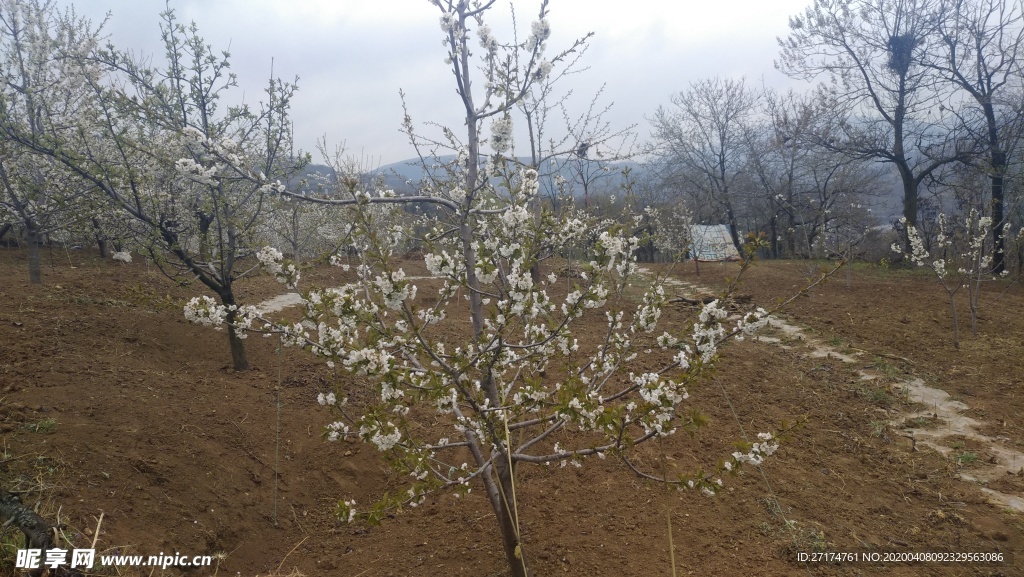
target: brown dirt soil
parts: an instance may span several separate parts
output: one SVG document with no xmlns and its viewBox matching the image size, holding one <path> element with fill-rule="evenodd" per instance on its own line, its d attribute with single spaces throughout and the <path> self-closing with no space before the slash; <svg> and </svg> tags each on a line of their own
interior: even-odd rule
<svg viewBox="0 0 1024 577">
<path fill-rule="evenodd" d="M 184 322 L 182 301 L 201 292 L 198 286 L 178 287 L 140 261 L 128 265 L 55 251 L 41 286 L 28 286 L 24 251 L 0 250 L 0 412 L 4 454 L 0 456 L 0 489 L 23 492 L 24 500 L 63 525 L 74 545 L 88 547 L 102 511 L 97 550 L 218 555 L 218 567 L 192 571 L 187 575 L 261 575 L 299 571 L 309 576 L 506 575 L 494 518 L 479 490 L 460 500 L 443 493 L 374 527 L 340 524 L 333 515 L 334 502 L 345 497 L 367 505 L 396 484 L 368 445 L 323 441 L 321 429 L 333 416 L 315 402 L 334 377 L 324 365 L 300 350 L 276 351 L 276 343 L 253 336 L 246 344 L 253 371 L 232 372 L 225 334 Z M 743 435 L 776 428 L 782 419 L 804 423 L 762 469 L 744 468 L 716 498 L 676 491 L 640 479 L 619 462 L 591 460 L 583 468 L 522 466 L 518 480 L 525 548 L 535 575 L 641 576 L 672 573 L 666 513 L 670 513 L 678 575 L 1024 575 L 1024 516 L 989 502 L 978 485 L 958 478 L 964 464 L 926 449 L 918 451 L 889 423 L 916 409 L 894 386 L 913 375 L 956 396 L 1009 447 L 1024 448 L 1024 291 L 1018 283 L 992 283 L 983 290 L 978 336 L 971 336 L 965 301 L 961 303 L 963 344 L 953 350 L 946 296 L 931 278 L 912 272 L 858 266 L 848 289 L 842 275 L 800 297 L 783 313 L 788 321 L 864 360 L 859 365 L 812 357 L 804 349 L 748 340 L 725 347 L 714 379 L 691 392 L 691 399 L 712 421 L 694 437 L 683 434 L 637 449 L 636 460 L 653 471 L 688 471 L 715 463 Z M 1005 563 L 800 563 L 797 552 L 1003 552 Z M 761 263 L 746 276 L 741 290 L 766 309 L 804 286 L 809 263 Z M 672 273 L 685 281 L 717 287 L 738 268 L 732 264 L 703 266 L 698 278 L 690 264 Z M 264 276 L 241 283 L 241 301 L 253 303 L 285 291 Z M 694 310 L 671 305 L 662 319 L 666 326 L 686 327 Z M 343 281 L 345 272 L 324 268 L 305 276 L 321 286 Z M 1024 471 L 991 485 L 1001 491 L 1023 493 Z M 0 552 L 0 572 L 11 572 L 13 534 L 9 529 Z M 856 371 L 868 368 L 884 374 L 887 382 L 863 382 Z M 962 447 L 985 459 L 984 448 L 965 443 Z M 276 452 L 275 424 L 280 411 L 280 452 Z"/>
</svg>

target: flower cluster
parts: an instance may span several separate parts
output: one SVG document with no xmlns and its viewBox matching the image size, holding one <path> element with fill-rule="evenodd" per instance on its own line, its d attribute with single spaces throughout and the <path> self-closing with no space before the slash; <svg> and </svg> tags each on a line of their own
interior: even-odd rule
<svg viewBox="0 0 1024 577">
<path fill-rule="evenodd" d="M 491 134 L 490 145 L 495 154 L 502 155 L 506 154 L 511 149 L 513 134 L 513 126 L 511 117 L 508 115 L 504 115 L 495 118 L 491 124 Z"/>
<path fill-rule="evenodd" d="M 772 455 L 780 446 L 771 433 L 758 433 L 758 442 L 752 443 L 748 451 L 744 452 L 734 452 L 732 455 L 735 460 L 740 463 L 749 463 L 756 466 L 761 464 L 765 458 Z"/>
<path fill-rule="evenodd" d="M 608 271 L 616 271 L 620 277 L 627 277 L 636 272 L 636 259 L 635 254 L 639 246 L 639 239 L 634 236 L 627 237 L 607 230 L 600 233 L 597 243 L 599 250 L 598 259 L 592 262 L 592 266 L 599 266 Z"/>
<path fill-rule="evenodd" d="M 769 313 L 759 306 L 756 310 L 745 313 L 737 322 L 736 327 L 736 340 L 743 340 L 744 336 L 752 335 L 764 327 L 767 326 L 770 320 Z"/>
<path fill-rule="evenodd" d="M 216 330 L 221 330 L 221 325 L 228 324 L 234 329 L 235 336 L 240 339 L 245 339 L 250 331 L 254 330 L 253 324 L 261 319 L 259 310 L 255 306 L 247 305 L 243 306 L 218 304 L 215 300 L 207 296 L 191 298 L 183 309 L 186 320 L 192 323 L 212 327 Z"/>
<path fill-rule="evenodd" d="M 349 433 L 349 426 L 341 421 L 336 421 L 328 424 L 325 428 L 326 437 L 328 441 L 333 442 L 338 441 L 339 439 L 347 437 Z"/>
<path fill-rule="evenodd" d="M 214 327 L 216 330 L 220 330 L 221 326 L 225 321 L 227 313 L 226 308 L 216 302 L 213 298 L 206 296 L 194 297 L 187 302 L 183 310 L 186 320 L 190 323 Z"/>
<path fill-rule="evenodd" d="M 365 419 L 359 431 L 360 438 L 367 442 L 372 443 L 379 451 L 383 452 L 388 451 L 396 447 L 402 439 L 402 435 L 397 426 L 391 421 L 382 422 L 372 419 Z"/>
<path fill-rule="evenodd" d="M 648 404 L 649 418 L 642 419 L 641 422 L 646 432 L 655 432 L 660 436 L 667 436 L 675 432 L 675 428 L 666 428 L 676 417 L 675 412 L 678 405 L 689 397 L 686 388 L 670 379 L 666 379 L 656 373 L 647 373 L 637 376 L 630 374 L 629 378 L 634 383 L 641 398 Z"/>
<path fill-rule="evenodd" d="M 551 35 L 551 28 L 549 23 L 545 18 L 531 23 L 531 33 L 526 42 L 526 47 L 529 52 L 543 52 L 544 44 Z"/>
<path fill-rule="evenodd" d="M 256 257 L 262 268 L 274 276 L 280 283 L 285 284 L 288 288 L 293 289 L 297 287 L 300 277 L 300 272 L 294 263 L 284 262 L 283 254 L 275 248 L 267 246 L 261 249 L 256 253 Z"/>
<path fill-rule="evenodd" d="M 351 523 L 356 517 L 357 511 L 355 507 L 357 501 L 353 500 L 344 500 L 338 502 L 337 509 L 337 515 L 340 520 L 346 523 Z"/>
<path fill-rule="evenodd" d="M 216 186 L 216 177 L 222 168 L 215 165 L 208 167 L 203 166 L 190 158 L 183 158 L 175 162 L 175 170 L 180 174 L 198 183 L 210 186 Z"/>
<path fill-rule="evenodd" d="M 489 26 L 482 24 L 477 28 L 477 34 L 480 45 L 486 51 L 491 54 L 495 53 L 498 48 L 498 43 Z M 445 24 L 442 20 L 442 28 L 446 28 Z"/>
<path fill-rule="evenodd" d="M 701 356 L 701 361 L 707 365 L 717 353 L 718 344 L 725 336 L 725 330 L 720 321 L 728 317 L 728 311 L 720 306 L 718 299 L 704 305 L 699 315 L 698 320 L 693 326 L 693 339 L 697 350 Z"/>
<path fill-rule="evenodd" d="M 549 77 L 553 68 L 553 64 L 545 59 L 539 62 L 534 73 L 534 81 L 543 81 Z"/>
<path fill-rule="evenodd" d="M 458 16 L 453 12 L 445 13 L 440 17 L 440 22 L 441 30 L 446 33 L 451 33 L 458 25 Z"/>
<path fill-rule="evenodd" d="M 389 272 L 383 276 L 376 276 L 373 282 L 374 288 L 383 296 L 384 304 L 389 309 L 396 310 L 400 309 L 405 301 L 415 299 L 417 291 L 417 286 L 406 279 L 406 275 L 402 269 Z"/>
<path fill-rule="evenodd" d="M 443 250 L 438 253 L 428 253 L 424 255 L 424 262 L 427 269 L 433 276 L 454 278 L 459 274 L 462 269 L 458 260 Z"/>
</svg>

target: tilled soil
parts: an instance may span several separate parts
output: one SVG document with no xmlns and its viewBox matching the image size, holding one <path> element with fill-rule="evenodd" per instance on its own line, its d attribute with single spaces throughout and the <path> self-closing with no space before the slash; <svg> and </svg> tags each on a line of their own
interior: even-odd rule
<svg viewBox="0 0 1024 577">
<path fill-rule="evenodd" d="M 678 575 L 1023 575 L 1024 517 L 990 499 L 970 473 L 998 455 L 968 438 L 950 437 L 948 456 L 913 441 L 899 424 L 901 416 L 927 411 L 899 386 L 914 377 L 967 405 L 966 414 L 983 423 L 984 434 L 1019 452 L 1024 446 L 1024 289 L 1007 280 L 985 286 L 976 337 L 961 302 L 963 343 L 954 350 L 946 295 L 932 278 L 910 271 L 858 266 L 849 289 L 842 274 L 793 301 L 782 317 L 856 362 L 812 355 L 810 348 L 773 330 L 777 343 L 753 339 L 725 346 L 714 378 L 691 391 L 691 400 L 712 422 L 693 437 L 683 434 L 637 449 L 636 461 L 654 472 L 691 471 L 732 452 L 732 442 L 789 421 L 803 424 L 761 470 L 747 467 L 716 497 L 672 490 L 640 479 L 621 462 L 589 460 L 584 467 L 521 467 L 518 482 L 525 550 L 535 575 L 643 576 L 670 573 L 669 514 Z M 75 546 L 88 547 L 102 511 L 97 550 L 216 555 L 216 567 L 188 574 L 250 575 L 299 571 L 309 576 L 500 575 L 507 573 L 493 516 L 480 490 L 460 499 L 443 493 L 374 527 L 337 522 L 333 505 L 341 498 L 367 505 L 400 483 L 382 467 L 372 446 L 323 440 L 322 428 L 333 416 L 315 401 L 334 382 L 331 370 L 301 350 L 277 350 L 276 341 L 252 337 L 246 342 L 253 371 L 232 372 L 225 334 L 184 322 L 180 304 L 203 291 L 196 285 L 180 287 L 143 263 L 124 264 L 55 251 L 41 286 L 28 286 L 24 252 L 0 250 L 0 416 L 4 453 L 0 461 L 0 489 L 23 492 L 23 499 L 60 524 Z M 806 286 L 812 266 L 804 262 L 770 262 L 751 269 L 739 290 L 767 309 Z M 800 561 L 798 553 L 1003 552 L 1004 563 L 850 562 Z M 738 271 L 736 264 L 677 267 L 671 274 L 684 282 L 716 288 Z M 242 302 L 257 303 L 286 291 L 262 276 L 241 283 Z M 989 488 L 1024 497 L 1024 470 L 989 481 Z M 688 327 L 695 309 L 672 304 L 661 321 L 667 327 Z M 306 275 L 312 284 L 343 283 L 348 273 L 324 267 Z M 12 572 L 14 533 L 7 531 L 0 570 Z M 868 382 L 858 374 L 866 369 L 881 376 Z M 409 263 L 409 274 L 422 274 L 422 265 Z M 359 382 L 350 376 L 344 383 L 358 392 Z M 917 420 L 908 427 L 944 425 Z"/>
</svg>

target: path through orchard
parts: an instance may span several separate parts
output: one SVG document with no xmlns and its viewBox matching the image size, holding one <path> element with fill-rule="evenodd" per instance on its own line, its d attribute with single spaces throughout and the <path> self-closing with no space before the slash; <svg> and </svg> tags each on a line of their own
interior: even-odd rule
<svg viewBox="0 0 1024 577">
<path fill-rule="evenodd" d="M 932 449 L 944 456 L 956 458 L 955 449 L 949 446 L 950 439 L 964 437 L 982 444 L 993 456 L 969 472 L 960 472 L 963 481 L 979 483 L 982 491 L 998 504 L 1024 513 L 1024 495 L 1009 494 L 983 485 L 1007 475 L 1024 475 L 1024 453 L 1008 446 L 1009 437 L 986 435 L 980 431 L 991 427 L 991 423 L 982 422 L 964 414 L 971 409 L 967 404 L 952 398 L 947 391 L 928 386 L 920 377 L 897 381 L 891 388 L 921 408 L 903 413 L 889 421 L 892 426 L 902 431 L 912 444 L 912 451 L 922 446 Z M 837 359 L 851 365 L 864 364 L 863 351 L 843 352 L 819 339 L 809 337 L 804 328 L 788 323 L 776 314 L 768 323 L 780 336 L 759 335 L 754 338 L 788 349 L 799 347 L 812 357 Z M 705 297 L 714 294 L 710 289 L 667 276 L 663 281 L 666 287 L 676 289 L 693 297 Z M 856 372 L 863 381 L 875 381 L 883 376 L 877 370 L 860 369 Z M 641 268 L 641 272 L 647 279 L 653 276 L 649 270 Z"/>
</svg>

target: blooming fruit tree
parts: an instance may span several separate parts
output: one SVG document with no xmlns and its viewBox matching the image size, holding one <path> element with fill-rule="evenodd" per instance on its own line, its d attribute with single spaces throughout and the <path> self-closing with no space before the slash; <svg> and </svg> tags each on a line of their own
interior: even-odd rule
<svg viewBox="0 0 1024 577">
<path fill-rule="evenodd" d="M 60 11 L 53 4 L 39 0 L 8 0 L 0 3 L 0 117 L 2 122 L 33 138 L 45 138 L 45 125 L 70 123 L 89 112 L 89 88 L 79 71 L 95 75 L 95 66 L 79 69 L 76 63 L 100 44 L 102 24 L 98 27 L 68 11 Z M 40 249 L 47 237 L 60 236 L 96 216 L 99 210 L 89 191 L 91 186 L 53 159 L 34 154 L 9 139 L 0 140 L 0 223 L 11 223 L 22 230 L 28 246 L 29 277 L 32 284 L 41 283 Z"/>
<path fill-rule="evenodd" d="M 702 416 L 688 405 L 688 390 L 713 364 L 721 344 L 765 325 L 768 315 L 761 309 L 731 319 L 717 300 L 705 306 L 691 326 L 659 329 L 666 298 L 661 284 L 642 277 L 634 255 L 642 241 L 628 232 L 638 227 L 572 213 L 559 219 L 537 216 L 538 173 L 503 156 L 512 147 L 511 110 L 532 82 L 542 80 L 567 52 L 546 60 L 543 55 L 550 30 L 544 3 L 526 41 L 509 45 L 499 43 L 481 19 L 493 3 L 435 2 L 468 122 L 465 143 L 447 129 L 444 138 L 456 147 L 456 159 L 434 172 L 419 195 L 399 197 L 392 192 L 349 187 L 332 197 L 306 200 L 350 206 L 354 243 L 359 252 L 355 283 L 304 292 L 305 320 L 288 326 L 270 323 L 248 308 L 236 309 L 236 324 L 279 332 L 287 344 L 306 347 L 333 368 L 351 373 L 373 390 L 368 401 L 347 403 L 348 389 L 320 394 L 320 402 L 337 410 L 338 419 L 327 427 L 328 439 L 357 438 L 377 448 L 394 470 L 408 477 L 404 491 L 365 508 L 348 499 L 338 502 L 341 518 L 378 520 L 395 508 L 418 505 L 428 494 L 445 489 L 461 492 L 482 488 L 496 516 L 505 554 L 515 577 L 530 575 L 521 534 L 516 468 L 524 464 L 580 465 L 588 458 L 620 457 L 639 474 L 653 478 L 629 461 L 630 450 L 640 444 L 704 425 Z M 722 483 L 720 477 L 745 462 L 758 463 L 778 448 L 772 434 L 764 433 L 712 467 L 669 481 L 713 494 Z M 417 231 L 403 227 L 392 212 L 414 201 L 436 207 L 421 226 L 427 277 L 410 277 L 395 249 Z M 561 269 L 549 263 L 538 277 L 531 273 L 542 248 L 571 246 L 585 250 L 585 257 Z M 482 104 L 476 104 L 469 79 L 471 28 L 477 35 L 484 52 L 485 93 Z M 269 247 L 257 255 L 266 269 L 291 287 L 298 283 L 298 269 Z M 225 308 L 209 300 L 195 303 L 196 321 L 211 324 L 229 322 Z M 485 121 L 492 120 L 490 143 L 480 137 Z M 480 146 L 487 143 L 494 154 L 483 163 Z M 417 144 L 408 117 L 405 126 Z"/>
<path fill-rule="evenodd" d="M 991 271 L 992 259 L 991 251 L 986 251 L 986 241 L 993 224 L 992 218 L 982 214 L 975 209 L 971 209 L 961 223 L 955 223 L 943 213 L 938 214 L 938 229 L 932 252 L 926 248 L 924 240 L 916 227 L 907 223 L 902 217 L 899 222 L 905 228 L 910 248 L 907 252 L 896 242 L 890 248 L 898 254 L 906 254 L 916 266 L 927 268 L 933 272 L 949 297 L 953 327 L 954 345 L 959 350 L 959 332 L 956 297 L 961 288 L 967 288 L 973 334 L 977 332 L 977 317 L 981 284 Z M 1007 275 L 1008 271 L 1004 270 L 1002 274 Z"/>
<path fill-rule="evenodd" d="M 521 463 L 581 466 L 588 457 L 619 457 L 639 474 L 654 479 L 629 461 L 630 450 L 639 444 L 703 426 L 702 415 L 687 404 L 688 390 L 713 365 L 720 345 L 729 338 L 740 338 L 768 322 L 762 309 L 731 319 L 717 300 L 703 307 L 694 323 L 680 331 L 658 329 L 666 296 L 660 283 L 641 278 L 634 256 L 640 239 L 626 236 L 619 225 L 600 231 L 571 279 L 550 271 L 535 283 L 530 272 L 533 243 L 564 244 L 601 224 L 570 220 L 552 237 L 539 230 L 527 207 L 536 190 L 536 173 L 526 169 L 506 195 L 475 212 L 471 250 L 464 250 L 458 238 L 435 238 L 422 259 L 431 277 L 412 279 L 391 255 L 399 236 L 387 233 L 379 214 L 366 200 L 353 211 L 365 243 L 355 283 L 304 292 L 305 319 L 288 327 L 265 322 L 251 309 L 240 309 L 247 328 L 263 321 L 262 329 L 282 332 L 286 343 L 307 348 L 332 367 L 363 377 L 374 392 L 369 403 L 348 404 L 344 388 L 320 395 L 319 401 L 336 409 L 339 418 L 326 428 L 329 440 L 357 437 L 378 449 L 394 470 L 409 477 L 404 493 L 386 496 L 364 511 L 349 499 L 338 503 L 341 518 L 379 520 L 394 508 L 418 505 L 428 494 L 445 489 L 467 492 L 481 485 L 497 517 L 506 553 L 515 575 L 528 575 L 521 536 L 515 471 Z M 771 434 L 765 433 L 708 469 L 668 481 L 712 494 L 722 485 L 721 477 L 745 462 L 758 463 L 778 447 Z M 268 271 L 293 287 L 299 271 L 269 247 L 259 255 Z M 208 298 L 204 322 L 224 323 L 226 311 Z M 463 303 L 473 292 L 481 296 L 479 313 Z M 594 327 L 594 317 L 601 319 L 601 334 L 580 333 L 579 326 Z M 468 270 L 474 270 L 476 285 L 470 285 Z M 659 363 L 659 370 L 636 370 Z"/>
<path fill-rule="evenodd" d="M 237 330 L 234 282 L 255 268 L 244 263 L 262 243 L 257 240 L 269 211 L 270 196 L 278 197 L 283 185 L 305 163 L 306 155 L 291 156 L 290 104 L 297 85 L 272 78 L 266 88 L 266 101 L 254 106 L 244 105 L 227 106 L 222 99 L 238 84 L 229 67 L 229 53 L 216 54 L 194 27 L 180 24 L 171 9 L 163 11 L 160 29 L 166 61 L 157 67 L 148 59 L 90 42 L 83 50 L 61 55 L 61 77 L 74 77 L 60 82 L 82 90 L 82 104 L 69 116 L 30 115 L 36 120 L 30 126 L 8 111 L 21 102 L 0 90 L 0 133 L 4 136 L 2 148 L 17 147 L 20 153 L 41 159 L 86 184 L 134 234 L 133 247 L 144 252 L 169 276 L 197 280 L 218 297 L 225 309 L 233 368 L 248 369 L 241 333 Z"/>
</svg>

